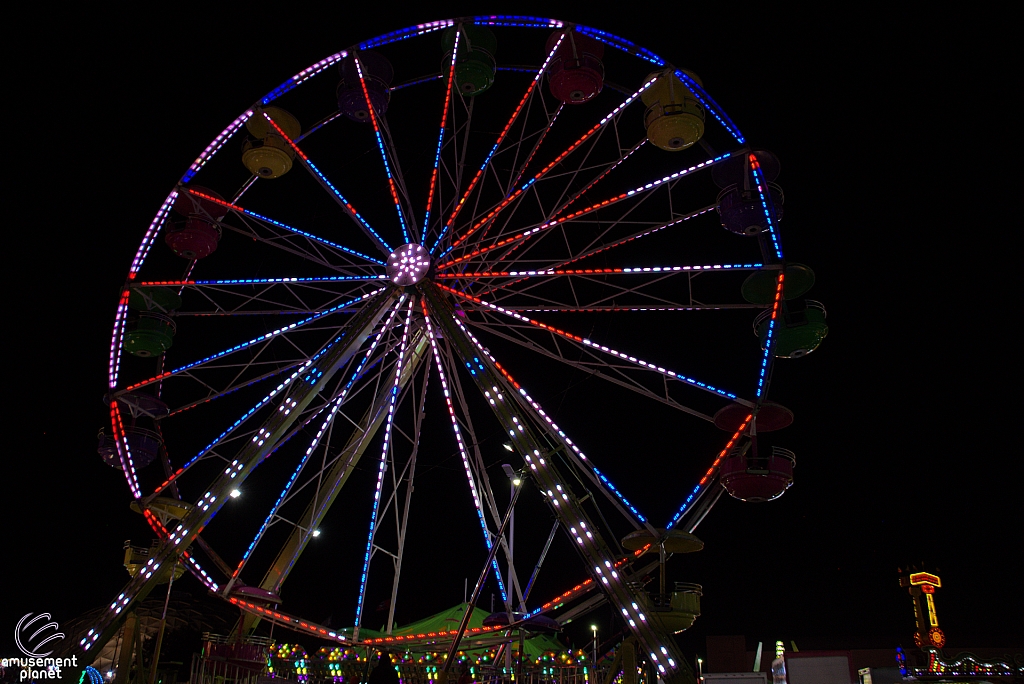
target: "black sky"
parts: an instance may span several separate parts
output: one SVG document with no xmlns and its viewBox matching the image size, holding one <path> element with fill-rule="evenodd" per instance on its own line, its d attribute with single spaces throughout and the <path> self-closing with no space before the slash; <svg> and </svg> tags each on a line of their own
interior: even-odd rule
<svg viewBox="0 0 1024 684">
<path fill-rule="evenodd" d="M 683 639 L 684 649 L 699 649 L 706 634 L 738 634 L 828 647 L 908 644 L 913 628 L 909 600 L 897 587 L 896 566 L 924 561 L 944 578 L 938 603 L 943 627 L 952 646 L 1017 645 L 1024 640 L 1021 563 L 1020 368 L 1015 330 L 1019 311 L 1019 192 L 1009 172 L 1017 137 L 1007 74 L 1015 47 L 998 16 L 941 17 L 823 6 L 804 13 L 637 5 L 613 13 L 547 3 L 489 10 L 554 16 L 611 30 L 697 73 L 755 145 L 774 151 L 782 161 L 788 253 L 817 272 L 813 296 L 828 306 L 830 334 L 815 355 L 778 364 L 772 397 L 797 413 L 785 443 L 798 454 L 795 486 L 779 501 L 757 506 L 724 499 L 698 530 L 708 547 L 680 573 L 705 586 L 704 615 Z M 280 7 L 281 15 L 175 5 L 161 16 L 78 9 L 59 18 L 25 13 L 18 25 L 32 47 L 7 63 L 6 234 L 8 241 L 7 412 L 0 557 L 5 591 L 0 641 L 10 653 L 9 631 L 23 612 L 49 610 L 59 622 L 107 601 L 125 581 L 120 543 L 139 532 L 122 478 L 95 455 L 95 432 L 106 423 L 103 403 L 107 346 L 117 294 L 138 241 L 158 205 L 191 160 L 243 108 L 306 65 L 358 41 L 415 22 L 475 13 L 479 5 L 384 11 L 372 17 L 331 6 Z"/>
</svg>

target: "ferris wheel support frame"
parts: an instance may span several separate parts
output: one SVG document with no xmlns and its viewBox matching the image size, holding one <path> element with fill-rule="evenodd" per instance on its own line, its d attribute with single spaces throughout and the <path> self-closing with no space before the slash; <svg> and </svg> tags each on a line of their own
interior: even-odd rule
<svg viewBox="0 0 1024 684">
<path fill-rule="evenodd" d="M 230 497 L 229 492 L 240 485 L 272 450 L 298 419 L 301 412 L 319 394 L 330 378 L 348 363 L 387 312 L 398 293 L 393 290 L 381 292 L 370 300 L 364 309 L 353 317 L 338 336 L 321 350 L 322 374 L 313 379 L 312 383 L 300 379 L 286 394 L 294 402 L 293 411 L 274 411 L 265 421 L 254 439 L 246 442 L 230 465 L 218 475 L 204 495 L 159 545 L 146 564 L 128 583 L 95 626 L 77 645 L 83 650 L 83 666 L 91 664 L 96 652 L 89 653 L 96 643 L 104 644 L 112 637 L 134 605 L 145 598 L 160 581 L 159 565 L 175 561 L 180 557 Z M 303 369 L 312 368 L 311 372 L 318 370 L 312 366 L 315 357 L 292 377 L 297 380 Z"/>
<path fill-rule="evenodd" d="M 577 551 L 586 563 L 595 583 L 600 584 L 610 603 L 623 615 L 631 632 L 643 646 L 665 681 L 674 684 L 693 682 L 693 675 L 683 654 L 669 633 L 665 633 L 651 622 L 639 607 L 644 601 L 614 568 L 618 558 L 585 511 L 566 479 L 550 457 L 556 452 L 569 449 L 562 439 L 532 419 L 529 407 L 521 404 L 519 392 L 496 370 L 488 354 L 471 339 L 466 331 L 454 321 L 455 314 L 444 302 L 437 288 L 427 284 L 422 289 L 429 328 L 430 310 L 443 314 L 436 317 L 439 331 L 451 344 L 464 363 L 475 371 L 472 377 L 481 393 L 491 392 L 493 387 L 502 387 L 504 399 L 491 404 L 493 414 L 524 457 L 527 471 L 542 492 L 547 492 L 546 499 L 565 530 L 576 542 Z M 537 429 L 548 440 L 538 438 Z"/>
<path fill-rule="evenodd" d="M 310 538 L 303 530 L 312 530 L 318 527 L 354 471 L 385 419 L 389 400 L 387 394 L 381 394 L 367 410 L 327 474 L 322 481 L 313 499 L 307 507 L 258 586 L 275 594 L 279 592 Z M 430 345 L 422 331 L 418 331 L 409 345 L 411 349 L 408 363 L 403 369 L 399 385 L 403 390 L 429 355 Z M 242 631 L 247 634 L 252 632 L 260 621 L 257 614 L 247 613 L 243 620 Z"/>
</svg>

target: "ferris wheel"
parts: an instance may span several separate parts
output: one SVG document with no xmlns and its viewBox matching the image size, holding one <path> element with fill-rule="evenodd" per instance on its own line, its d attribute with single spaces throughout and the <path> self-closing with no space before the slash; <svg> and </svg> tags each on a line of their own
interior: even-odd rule
<svg viewBox="0 0 1024 684">
<path fill-rule="evenodd" d="M 477 568 L 483 558 L 509 617 L 542 613 L 531 590 L 559 528 L 575 551 L 587 586 L 601 590 L 665 680 L 684 676 L 688 666 L 670 635 L 698 614 L 661 588 L 650 592 L 637 580 L 636 559 L 699 549 L 692 532 L 725 490 L 743 500 L 773 500 L 792 483 L 794 456 L 784 448 L 757 446 L 757 434 L 788 426 L 793 414 L 766 399 L 776 358 L 798 358 L 816 349 L 827 332 L 824 307 L 803 297 L 814 281 L 810 268 L 786 261 L 779 228 L 783 202 L 777 158 L 751 146 L 695 76 L 627 40 L 594 28 L 543 18 L 486 15 L 419 24 L 360 43 L 311 65 L 249 107 L 206 146 L 167 197 L 143 236 L 118 304 L 109 359 L 110 436 L 100 442 L 104 461 L 122 470 L 135 503 L 159 538 L 133 565 L 133 578 L 79 645 L 85 653 L 108 638 L 125 614 L 175 567 L 184 567 L 209 589 L 260 618 L 350 644 L 389 636 L 402 578 L 425 567 L 411 556 L 424 522 Z M 280 611 L 286 581 L 322 532 L 345 545 L 329 562 L 333 594 L 350 592 L 352 628 L 334 630 Z M 507 528 L 515 502 L 531 498 L 555 522 L 533 527 L 540 555 L 516 562 Z M 562 372 L 589 380 L 575 410 L 545 403 Z M 681 459 L 696 476 L 629 491 L 637 471 L 668 472 Z M 419 507 L 416 485 L 428 473 L 443 477 L 443 504 Z M 623 452 L 614 435 L 643 433 L 673 447 Z M 365 624 L 381 595 L 388 607 L 381 631 Z M 449 518 L 445 504 L 462 510 L 469 527 Z"/>
</svg>

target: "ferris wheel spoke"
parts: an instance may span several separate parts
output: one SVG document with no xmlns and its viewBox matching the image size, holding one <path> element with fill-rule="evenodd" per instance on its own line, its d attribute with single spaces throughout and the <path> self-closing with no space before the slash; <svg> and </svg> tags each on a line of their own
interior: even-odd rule
<svg viewBox="0 0 1024 684">
<path fill-rule="evenodd" d="M 385 280 L 386 276 L 339 276 L 322 278 L 296 278 L 148 281 L 133 285 L 132 289 L 144 297 L 152 291 L 147 288 L 176 287 L 180 296 L 187 291 L 203 298 L 212 308 L 204 309 L 189 301 L 189 307 L 165 312 L 172 317 L 191 316 L 224 316 L 313 314 L 333 307 L 342 301 L 363 295 Z M 337 312 L 350 312 L 355 309 L 344 309 Z"/>
<path fill-rule="evenodd" d="M 654 83 L 656 79 L 650 79 L 638 90 L 615 108 L 582 136 L 537 173 L 529 181 L 503 200 L 482 219 L 460 237 L 452 242 L 451 246 L 442 255 L 446 254 L 463 242 L 480 228 L 493 220 L 510 204 L 514 201 L 527 189 L 545 176 L 568 156 L 599 131 L 621 111 L 638 98 L 648 88 Z"/>
<path fill-rule="evenodd" d="M 369 533 L 363 562 L 353 634 L 354 639 L 358 639 L 364 604 L 369 568 L 381 510 L 380 506 L 385 480 L 385 475 L 391 444 L 392 428 L 402 375 L 402 366 L 409 338 L 414 300 L 410 297 L 406 313 L 406 317 L 394 373 L 394 381 L 388 392 L 388 406 L 384 429 L 383 443 L 377 469 L 377 475 L 372 508 Z M 369 104 L 369 95 L 366 100 Z"/>
<path fill-rule="evenodd" d="M 259 112 L 272 126 L 276 131 L 288 144 L 302 161 L 303 165 L 318 183 L 326 190 L 328 194 L 370 239 L 384 255 L 388 255 L 393 251 L 389 244 L 380 236 L 358 212 L 355 208 L 317 167 L 312 161 L 272 118 L 266 111 Z"/>
<path fill-rule="evenodd" d="M 506 388 L 502 396 L 497 398 L 491 410 L 509 435 L 514 446 L 523 456 L 530 474 L 573 541 L 575 547 L 616 609 L 621 610 L 630 630 L 651 655 L 651 661 L 663 671 L 678 671 L 685 663 L 684 657 L 665 630 L 649 622 L 639 607 L 643 598 L 613 566 L 619 559 L 606 540 L 603 533 L 578 502 L 584 498 L 575 491 L 574 484 L 561 473 L 559 463 L 551 454 L 555 451 L 564 451 L 566 443 L 543 422 L 537 432 L 529 410 L 522 410 L 518 388 L 498 374 L 494 360 L 474 344 L 455 316 L 447 314 L 438 318 L 441 333 L 453 344 L 462 362 L 476 371 L 472 379 L 482 393 L 489 392 L 494 385 Z M 445 311 L 444 306 L 436 289 L 424 288 L 431 310 Z"/>
<path fill-rule="evenodd" d="M 303 369 L 308 367 L 312 362 L 308 357 L 283 370 L 299 367 L 290 376 L 238 419 L 231 426 L 205 447 L 181 468 L 158 487 L 153 494 L 153 497 L 168 486 L 173 485 L 183 472 L 200 460 L 212 455 L 216 455 L 215 449 L 240 438 L 234 435 L 238 429 L 251 418 L 271 400 L 277 394 L 287 387 L 300 373 Z M 282 442 L 287 442 L 300 429 L 322 411 L 326 406 L 311 410 L 308 417 L 299 422 L 299 426 L 282 438 Z M 381 327 L 377 340 L 386 330 L 391 321 L 389 317 Z M 254 430 L 241 435 L 241 439 L 248 439 L 256 432 Z M 216 397 L 208 397 L 192 405 L 210 402 Z M 168 417 L 193 406 L 189 405 L 175 411 L 171 411 Z M 279 375 L 281 371 L 276 371 L 266 376 Z M 256 381 L 249 381 L 249 385 Z"/>
<path fill-rule="evenodd" d="M 166 371 L 149 379 L 130 385 L 124 389 L 129 391 L 168 378 L 197 367 L 205 365 L 212 361 L 218 360 L 242 350 L 300 328 L 331 314 L 349 307 L 358 302 L 364 302 L 383 292 L 385 288 L 381 288 L 344 303 L 319 312 L 314 315 L 260 336 L 212 354 L 202 359 L 184 365 L 170 371 Z"/>
<path fill-rule="evenodd" d="M 471 321 L 469 326 L 516 345 L 533 353 L 539 354 L 570 367 L 581 371 L 660 403 L 708 422 L 713 422 L 712 417 L 677 400 L 670 394 L 665 382 L 661 382 L 659 386 L 636 374 L 635 367 L 625 364 L 612 364 L 593 354 L 587 353 L 581 356 L 578 352 L 570 355 L 557 341 L 557 337 L 553 336 L 547 346 L 534 338 L 525 334 L 525 329 L 513 327 L 484 319 L 484 321 Z"/>
<path fill-rule="evenodd" d="M 253 219 L 266 226 L 280 229 L 305 238 L 311 241 L 340 251 L 349 257 L 356 257 L 364 261 L 378 265 L 383 265 L 383 261 L 327 239 L 289 225 L 222 199 L 192 188 L 186 188 L 191 195 L 219 205 L 234 212 L 241 217 Z M 354 213 L 355 209 L 350 209 Z M 226 225 L 225 227 L 234 228 Z"/>
<path fill-rule="evenodd" d="M 480 449 L 480 440 L 477 438 L 465 392 L 456 369 L 458 365 L 450 347 L 446 345 L 444 351 L 444 361 L 447 365 L 451 382 L 452 395 L 459 406 L 461 413 L 461 420 L 456 416 L 459 421 L 459 427 L 462 433 L 468 435 L 468 442 L 472 456 L 471 463 L 474 475 L 478 483 L 482 501 L 490 515 L 494 525 L 500 527 L 502 516 L 499 511 L 494 493 L 487 476 L 486 465 Z M 523 595 L 515 569 L 507 538 L 489 533 L 491 538 L 495 540 L 504 554 L 509 573 L 508 579 L 518 600 L 519 610 L 525 610 Z M 513 594 L 502 592 L 503 600 L 507 612 L 513 611 Z M 494 564 L 499 589 L 504 590 L 504 581 L 498 568 Z M 494 400 L 485 396 L 488 401 Z"/>
<path fill-rule="evenodd" d="M 589 161 L 606 129 L 602 129 L 594 138 L 589 148 L 586 152 L 578 168 L 561 173 L 552 173 L 540 182 L 533 185 L 531 189 L 539 204 L 540 212 L 545 221 L 550 221 L 562 212 L 577 199 L 591 189 L 612 171 L 619 166 L 646 142 L 646 137 L 624 153 L 621 149 L 617 150 L 617 157 L 609 162 L 598 163 L 588 166 Z M 539 193 L 540 186 L 559 180 L 562 186 L 553 208 L 545 208 Z M 583 188 L 572 194 L 568 200 L 563 201 L 573 182 L 581 173 L 599 171 Z M 511 216 L 505 215 L 503 228 L 493 237 L 499 239 L 515 233 L 516 229 L 505 230 L 512 223 Z M 478 240 L 482 240 L 497 223 L 492 221 L 485 227 Z M 509 252 L 514 251 L 522 245 L 516 244 L 510 248 Z M 612 119 L 612 126 L 617 125 L 618 116 Z"/>
<path fill-rule="evenodd" d="M 706 277 L 723 273 L 762 270 L 762 264 L 718 264 L 705 267 L 658 267 L 611 269 L 553 269 L 549 271 L 519 272 L 492 272 L 498 277 L 508 277 L 512 274 L 517 274 L 522 285 L 514 289 L 496 290 L 489 301 L 517 311 L 552 305 L 560 310 L 579 311 L 612 306 L 627 310 L 637 307 L 652 309 L 659 306 L 666 309 L 682 310 L 717 309 L 762 309 L 762 305 L 746 303 L 709 303 L 694 295 L 694 283 L 702 275 Z M 583 286 L 571 290 L 571 302 L 563 287 L 575 283 Z M 680 277 L 685 277 L 685 284 L 682 288 L 678 284 Z M 556 291 L 553 286 L 564 286 Z"/>
<path fill-rule="evenodd" d="M 498 248 L 531 238 L 565 222 L 572 221 L 625 200 L 634 199 L 642 200 L 653 191 L 660 189 L 662 185 L 667 184 L 693 172 L 710 167 L 731 157 L 727 154 L 704 161 L 642 185 L 613 197 L 568 214 L 544 222 L 531 228 L 491 243 L 437 265 L 437 270 L 441 271 Z"/>
<path fill-rule="evenodd" d="M 456 442 L 466 475 L 474 505 L 483 534 L 486 548 L 489 552 L 493 547 L 492 536 L 487 525 L 484 508 L 479 491 L 479 487 L 474 474 L 469 455 L 456 414 L 451 390 L 438 347 L 429 309 L 425 299 L 422 304 L 424 318 L 433 352 L 433 356 L 439 376 Z M 507 605 L 509 601 L 507 592 L 496 560 L 492 558 L 492 565 L 502 598 L 503 602 Z M 453 370 L 451 377 L 455 383 L 455 374 Z"/>
<path fill-rule="evenodd" d="M 435 191 L 437 184 L 442 149 L 444 141 L 449 110 L 452 105 L 452 89 L 455 79 L 455 70 L 461 33 L 456 31 L 451 61 L 446 84 L 444 100 L 434 164 L 431 176 L 426 207 L 424 214 L 424 220 L 421 232 L 424 242 L 426 242 L 430 223 L 430 214 L 432 209 Z"/>
<path fill-rule="evenodd" d="M 700 209 L 687 213 L 666 223 L 660 223 L 629 234 L 625 237 L 614 240 L 608 244 L 599 242 L 607 234 L 607 230 L 601 233 L 583 248 L 579 253 L 568 260 L 556 264 L 553 268 L 561 268 L 567 265 L 602 252 L 624 245 L 637 239 L 645 237 L 690 220 L 714 210 L 717 205 L 710 205 Z"/>
<path fill-rule="evenodd" d="M 506 196 L 511 193 L 521 180 L 526 170 L 533 161 L 542 144 L 547 138 L 548 133 L 551 131 L 559 117 L 565 109 L 565 103 L 560 103 L 553 114 L 549 115 L 547 124 L 541 131 L 537 139 L 524 160 L 518 168 L 516 174 L 506 189 L 505 194 Z M 484 236 L 490 226 L 484 228 Z"/>
<path fill-rule="evenodd" d="M 236 431 L 265 406 L 278 394 L 285 389 L 312 363 L 309 359 L 288 368 L 297 368 L 287 378 L 234 422 L 216 438 L 201 450 L 155 489 L 151 496 L 155 496 L 169 486 L 174 485 L 184 472 L 201 460 L 211 455 L 216 455 L 215 449 L 239 438 L 233 436 Z M 202 403 L 207 403 L 208 398 L 190 405 L 184 406 L 173 413 L 177 413 Z M 247 438 L 256 432 L 254 430 L 241 437 Z M 267 376 L 279 375 L 281 371 L 277 371 Z"/>
<path fill-rule="evenodd" d="M 382 131 L 382 127 L 370 97 L 367 87 L 360 57 L 353 53 L 354 62 L 370 119 L 387 176 L 389 190 L 397 213 L 403 236 L 403 245 L 412 242 L 410 238 L 410 228 L 415 229 L 411 222 L 411 218 L 407 221 L 391 166 L 389 162 L 387 149 Z M 386 253 L 390 254 L 393 250 L 389 246 Z"/>
<path fill-rule="evenodd" d="M 566 34 L 563 33 L 529 84 L 526 91 L 515 108 L 511 116 L 498 136 L 497 140 L 472 178 L 461 198 L 455 205 L 450 215 L 431 250 L 431 255 L 456 219 L 495 155 L 534 92 L 537 84 L 543 76 Z M 454 79 L 454 74 L 460 33 L 456 32 L 455 46 L 452 57 L 451 72 L 449 78 L 449 93 L 451 84 Z M 548 122 L 533 150 L 534 153 L 554 121 L 553 117 Z M 532 152 L 515 179 L 510 185 L 514 186 L 532 157 Z"/>
<path fill-rule="evenodd" d="M 571 342 L 583 349 L 599 351 L 606 355 L 618 359 L 618 363 L 627 362 L 636 367 L 694 387 L 718 396 L 742 403 L 746 401 L 738 398 L 735 394 L 655 364 L 562 330 L 508 310 L 476 297 L 466 295 L 438 283 L 437 287 L 461 298 L 529 325 L 537 329 L 546 331 Z"/>
<path fill-rule="evenodd" d="M 630 148 L 615 161 L 611 164 L 607 165 L 603 170 L 587 183 L 579 190 L 571 194 L 567 200 L 557 206 L 547 218 L 551 218 L 561 213 L 577 200 L 593 188 L 610 173 L 621 165 L 648 141 L 644 138 Z"/>
</svg>

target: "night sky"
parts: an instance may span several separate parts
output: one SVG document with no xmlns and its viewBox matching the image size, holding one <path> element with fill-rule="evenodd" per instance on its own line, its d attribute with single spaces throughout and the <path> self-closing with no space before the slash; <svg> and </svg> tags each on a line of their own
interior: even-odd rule
<svg viewBox="0 0 1024 684">
<path fill-rule="evenodd" d="M 747 504 L 724 497 L 696 532 L 707 543 L 704 552 L 672 561 L 672 578 L 704 585 L 703 615 L 680 642 L 689 654 L 703 649 L 705 635 L 743 634 L 754 640 L 794 639 L 801 648 L 888 647 L 912 642 L 911 600 L 898 588 L 896 567 L 923 563 L 944 580 L 936 605 L 950 646 L 1016 646 L 1024 639 L 1020 552 L 1022 535 L 1017 336 L 1018 198 L 1008 172 L 1014 136 L 1005 71 L 1014 45 L 997 35 L 1006 19 L 876 15 L 851 7 L 791 14 L 633 5 L 616 14 L 546 3 L 486 8 L 492 11 L 542 14 L 610 30 L 696 73 L 753 144 L 779 156 L 786 199 L 785 242 L 789 258 L 812 266 L 818 279 L 810 295 L 828 308 L 829 336 L 812 356 L 777 363 L 770 397 L 794 410 L 796 421 L 774 441 L 797 453 L 795 485 L 775 503 Z M 162 18 L 75 10 L 56 26 L 49 17 L 25 15 L 20 23 L 32 46 L 8 66 L 6 221 L 9 313 L 6 324 L 8 437 L 2 509 L 4 596 L 0 632 L 4 655 L 15 651 L 10 632 L 22 613 L 48 611 L 61 623 L 108 601 L 123 586 L 122 542 L 149 545 L 140 517 L 130 511 L 125 479 L 95 454 L 95 433 L 108 425 L 104 394 L 109 333 L 120 287 L 141 236 L 163 198 L 200 150 L 245 107 L 308 64 L 366 38 L 413 23 L 479 12 L 480 5 L 408 12 L 391 8 L 372 18 L 307 6 L 282 7 L 282 15 L 208 11 L 196 6 L 170 7 Z M 624 489 L 643 493 L 688 437 L 667 422 L 629 423 L 639 436 L 602 444 L 600 421 L 584 406 L 602 386 L 565 373 L 535 392 L 564 415 L 567 429 L 598 462 L 603 449 L 647 454 L 624 478 Z M 314 620 L 350 625 L 354 586 L 329 599 L 333 556 L 322 548 L 308 553 L 290 610 Z M 448 586 L 419 585 L 403 603 L 406 622 L 462 600 L 462 571 Z M 584 569 L 565 544 L 547 593 L 585 578 Z M 544 539 L 550 521 L 537 501 L 517 518 L 517 535 Z M 464 553 L 424 511 L 437 535 L 417 542 L 434 549 L 438 564 Z M 651 509 L 671 511 L 675 501 L 652 501 Z M 431 417 L 447 420 L 435 402 Z"/>
</svg>

